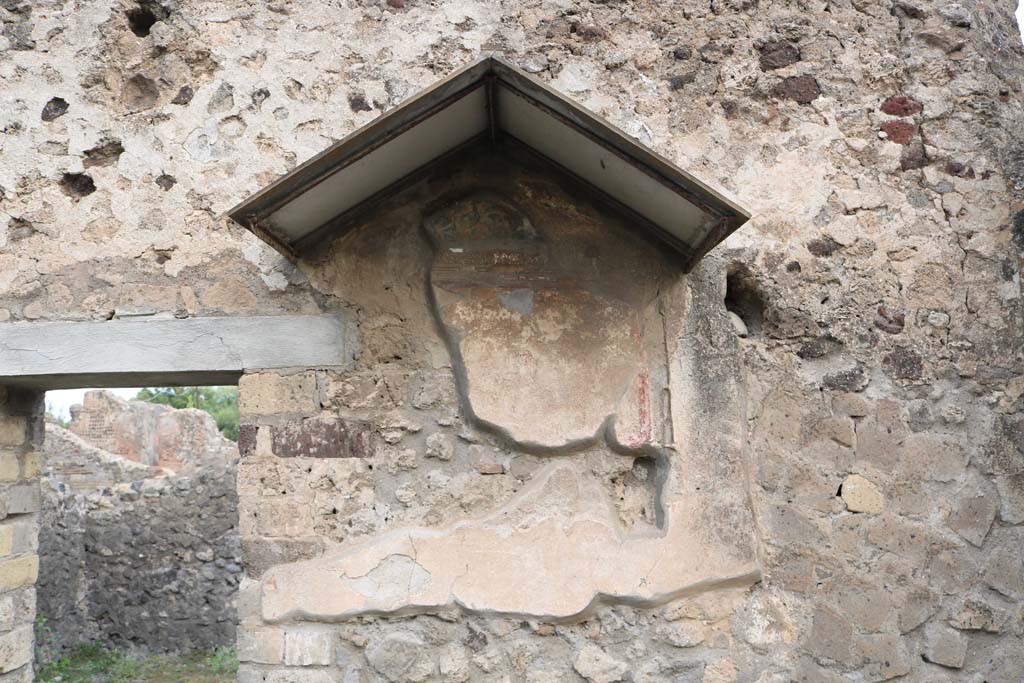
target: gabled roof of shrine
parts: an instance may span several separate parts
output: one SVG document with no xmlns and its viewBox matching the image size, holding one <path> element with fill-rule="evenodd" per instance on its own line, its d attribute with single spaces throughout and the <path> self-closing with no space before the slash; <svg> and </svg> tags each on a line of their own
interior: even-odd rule
<svg viewBox="0 0 1024 683">
<path fill-rule="evenodd" d="M 684 271 L 693 267 L 708 251 L 748 220 L 750 214 L 730 199 L 534 77 L 497 57 L 487 56 L 458 71 L 372 121 L 229 211 L 228 216 L 289 256 L 302 256 L 347 230 L 373 206 L 418 179 L 425 171 L 470 145 L 510 138 L 522 143 L 623 212 L 629 222 L 681 255 Z"/>
</svg>

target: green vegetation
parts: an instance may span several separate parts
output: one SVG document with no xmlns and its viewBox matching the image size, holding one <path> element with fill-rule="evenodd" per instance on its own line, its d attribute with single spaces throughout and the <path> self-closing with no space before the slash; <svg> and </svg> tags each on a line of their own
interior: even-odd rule
<svg viewBox="0 0 1024 683">
<path fill-rule="evenodd" d="M 56 643 L 56 638 L 47 618 L 42 612 L 37 612 L 35 628 L 35 655 L 36 662 L 39 667 L 47 666 L 53 663 L 55 659 Z"/>
<path fill-rule="evenodd" d="M 238 387 L 228 387 L 172 387 L 144 388 L 135 396 L 135 400 L 168 405 L 175 408 L 197 408 L 211 414 L 215 420 L 218 428 L 225 437 L 233 441 L 237 441 L 239 429 Z"/>
<path fill-rule="evenodd" d="M 69 421 L 56 413 L 53 408 L 52 404 L 47 402 L 45 408 L 46 417 L 52 420 L 65 429 L 69 427 L 70 423 Z"/>
<path fill-rule="evenodd" d="M 68 656 L 41 666 L 36 677 L 37 683 L 234 683 L 238 666 L 236 652 L 231 648 L 221 648 L 211 653 L 193 653 L 182 655 L 162 655 L 136 656 L 104 649 L 101 645 L 91 644 L 81 646 Z"/>
</svg>

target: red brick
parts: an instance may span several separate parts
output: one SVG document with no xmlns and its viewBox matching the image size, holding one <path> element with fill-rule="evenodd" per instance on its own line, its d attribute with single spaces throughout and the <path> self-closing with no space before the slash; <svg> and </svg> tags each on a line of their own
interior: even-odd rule
<svg viewBox="0 0 1024 683">
<path fill-rule="evenodd" d="M 348 420 L 337 417 L 312 417 L 273 427 L 272 436 L 272 449 L 276 456 L 283 457 L 345 458 L 349 457 L 364 458 L 371 456 L 371 442 L 372 426 L 369 422 L 360 420 Z"/>
</svg>

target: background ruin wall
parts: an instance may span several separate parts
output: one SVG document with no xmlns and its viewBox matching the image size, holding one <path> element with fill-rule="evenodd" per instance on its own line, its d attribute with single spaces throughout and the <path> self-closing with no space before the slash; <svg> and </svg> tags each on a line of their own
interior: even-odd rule
<svg viewBox="0 0 1024 683">
<path fill-rule="evenodd" d="M 236 446 L 222 437 L 207 446 L 211 453 L 193 449 L 177 454 L 175 461 L 219 462 L 219 466 L 201 467 L 184 476 L 145 466 L 95 447 L 57 424 L 49 423 L 46 430 L 39 551 L 36 634 L 39 658 L 51 663 L 84 643 L 149 652 L 209 651 L 235 645 L 236 597 L 241 575 L 235 467 L 237 456 L 225 461 L 223 452 Z M 175 423 L 185 431 L 216 429 L 209 414 L 125 401 L 104 392 L 90 392 L 100 412 L 111 420 L 151 412 L 161 415 L 169 432 Z"/>
<path fill-rule="evenodd" d="M 1019 140 L 1021 52 L 1011 3 L 875 2 L 484 3 L 393 1 L 387 3 L 147 4 L 5 4 L 0 66 L 4 163 L 0 168 L 0 320 L 92 319 L 152 313 L 198 315 L 342 312 L 358 329 L 359 350 L 345 374 L 304 371 L 246 376 L 241 383 L 243 411 L 254 438 L 240 474 L 245 585 L 240 601 L 242 681 L 615 681 L 1018 680 L 1023 674 L 1024 431 L 1020 286 L 1024 168 Z M 672 392 L 676 452 L 703 454 L 710 473 L 717 454 L 728 453 L 750 498 L 724 496 L 722 515 L 701 522 L 719 540 L 748 509 L 761 579 L 655 605 L 599 605 L 575 619 L 560 620 L 448 607 L 380 617 L 367 612 L 326 624 L 287 608 L 268 622 L 263 585 L 275 566 L 325 557 L 394 528 L 440 526 L 492 512 L 534 477 L 533 457 L 468 430 L 447 348 L 418 274 L 430 270 L 431 246 L 415 221 L 370 225 L 318 261 L 294 266 L 219 215 L 237 201 L 483 50 L 501 52 L 711 184 L 731 191 L 755 218 L 688 278 L 664 276 L 667 367 L 681 370 L 708 348 L 724 355 L 692 374 L 691 389 L 736 384 L 725 411 L 711 394 Z M 26 636 L 34 548 L 27 546 L 0 557 L 0 682 L 28 680 Z M 312 458 L 296 426 L 351 420 L 367 421 L 365 457 Z M 614 472 L 627 459 L 573 454 L 573 474 L 619 479 L 640 510 L 643 469 Z M 700 450 L 701 427 L 740 427 L 740 438 Z M 3 485 L 13 491 L 36 474 L 19 468 Z M 19 431 L 5 448 L 23 459 L 27 440 Z M 30 500 L 8 519 L 34 524 Z M 415 567 L 399 559 L 386 566 L 416 579 Z M 3 599 L 19 606 L 4 622 Z M 732 327 L 723 302 L 744 322 Z"/>
<path fill-rule="evenodd" d="M 240 573 L 234 474 L 215 477 L 202 474 L 195 477 L 174 477 L 126 483 L 89 495 L 52 489 L 47 481 L 44 491 L 37 609 L 44 619 L 37 630 L 41 654 L 53 660 L 81 645 L 91 643 L 150 652 L 193 652 L 235 645 L 235 601 Z"/>
<path fill-rule="evenodd" d="M 121 458 L 183 474 L 204 470 L 223 470 L 227 463 L 232 463 L 238 458 L 235 446 L 221 435 L 216 424 L 207 413 L 195 409 L 181 410 L 158 404 L 139 401 L 126 401 L 110 391 L 90 391 L 85 394 L 83 404 L 73 407 L 68 430 L 93 446 L 117 455 Z M 55 448 L 54 454 L 60 456 Z"/>
</svg>

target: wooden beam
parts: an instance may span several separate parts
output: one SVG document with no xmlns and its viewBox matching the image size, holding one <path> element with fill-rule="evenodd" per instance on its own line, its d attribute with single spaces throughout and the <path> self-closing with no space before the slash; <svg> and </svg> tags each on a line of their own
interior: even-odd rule
<svg viewBox="0 0 1024 683">
<path fill-rule="evenodd" d="M 351 363 L 353 345 L 346 320 L 336 316 L 264 316 L 172 319 L 118 320 L 95 322 L 0 323 L 0 384 L 48 389 L 74 388 L 233 384 L 247 370 L 345 366 Z"/>
</svg>

